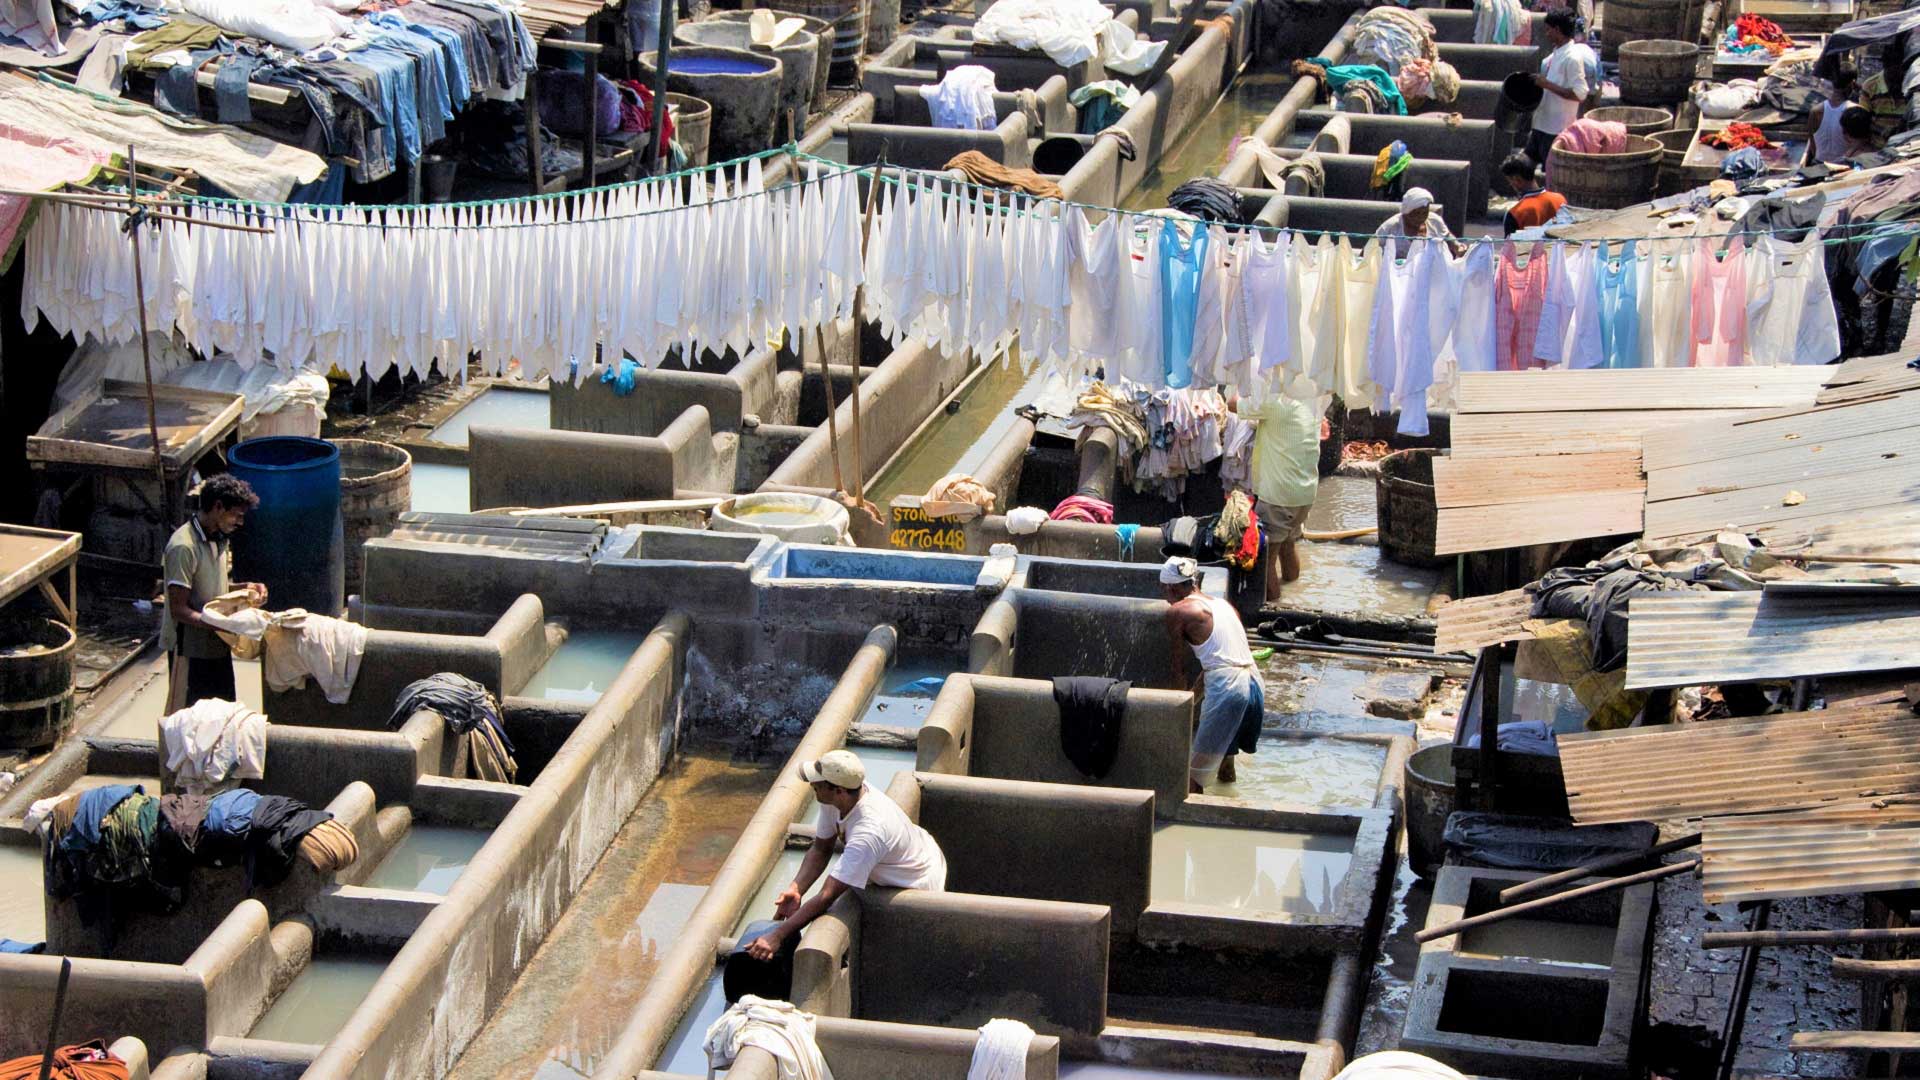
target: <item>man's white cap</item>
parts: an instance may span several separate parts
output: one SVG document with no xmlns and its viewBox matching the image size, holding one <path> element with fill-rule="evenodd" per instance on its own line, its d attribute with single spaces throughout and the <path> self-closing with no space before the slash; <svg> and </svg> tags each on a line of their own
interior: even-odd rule
<svg viewBox="0 0 1920 1080">
<path fill-rule="evenodd" d="M 1430 191 L 1420 187 L 1415 187 L 1406 191 L 1401 200 L 1401 209 L 1403 213 L 1433 205 L 1434 199 Z"/>
<path fill-rule="evenodd" d="M 825 782 L 845 789 L 858 790 L 864 782 L 866 773 L 862 762 L 851 752 L 844 750 L 831 751 L 814 761 L 803 763 L 801 767 L 802 776 L 809 783 Z"/>
<path fill-rule="evenodd" d="M 1159 579 L 1162 584 L 1171 585 L 1191 582 L 1198 574 L 1199 568 L 1195 559 L 1183 557 L 1170 557 L 1163 565 L 1160 572 Z"/>
</svg>

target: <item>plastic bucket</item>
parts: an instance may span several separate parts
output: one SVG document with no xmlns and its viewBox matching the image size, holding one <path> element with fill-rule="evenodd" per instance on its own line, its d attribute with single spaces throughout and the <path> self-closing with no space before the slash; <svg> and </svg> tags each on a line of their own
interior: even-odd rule
<svg viewBox="0 0 1920 1080">
<path fill-rule="evenodd" d="M 252 486 L 260 501 L 233 540 L 233 580 L 265 583 L 274 610 L 296 607 L 333 617 L 344 609 L 344 538 L 341 511 L 341 466 L 339 449 L 325 440 L 278 435 L 239 443 L 229 453 L 230 472 Z"/>
<path fill-rule="evenodd" d="M 828 499 L 801 493 L 770 492 L 745 495 L 719 503 L 711 513 L 710 528 L 715 531 L 771 535 L 791 543 L 838 544 L 845 540 L 850 526 L 848 511 L 843 505 Z"/>
<path fill-rule="evenodd" d="M 1447 820 L 1456 807 L 1455 776 L 1452 760 L 1453 744 L 1446 743 L 1419 750 L 1408 759 L 1405 769 L 1406 822 L 1410 863 L 1417 874 L 1430 879 L 1444 858 L 1444 833 Z"/>
<path fill-rule="evenodd" d="M 676 140 L 680 142 L 687 155 L 688 167 L 696 167 L 708 164 L 709 160 L 712 109 L 706 102 L 698 98 L 670 92 L 667 96 L 669 104 L 674 110 L 673 119 Z"/>
<path fill-rule="evenodd" d="M 1543 99 L 1544 91 L 1532 82 L 1531 73 L 1516 72 L 1503 79 L 1495 120 L 1497 128 L 1510 135 L 1520 134 L 1530 126 L 1532 113 Z"/>
</svg>

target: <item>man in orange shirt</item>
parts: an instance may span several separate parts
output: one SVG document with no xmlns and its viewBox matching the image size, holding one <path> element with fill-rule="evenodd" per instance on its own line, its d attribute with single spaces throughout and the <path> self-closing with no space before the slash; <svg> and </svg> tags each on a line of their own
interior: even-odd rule
<svg viewBox="0 0 1920 1080">
<path fill-rule="evenodd" d="M 1513 153 L 1502 164 L 1502 175 L 1518 199 L 1508 210 L 1504 219 L 1505 234 L 1510 236 L 1519 230 L 1539 227 L 1552 220 L 1567 201 L 1562 194 L 1545 190 L 1538 180 L 1535 162 L 1524 153 Z"/>
</svg>

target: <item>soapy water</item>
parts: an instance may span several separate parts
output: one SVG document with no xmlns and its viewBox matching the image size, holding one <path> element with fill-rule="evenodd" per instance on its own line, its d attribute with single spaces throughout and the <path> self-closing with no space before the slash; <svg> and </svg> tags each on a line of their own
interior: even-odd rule
<svg viewBox="0 0 1920 1080">
<path fill-rule="evenodd" d="M 688 685 L 684 701 L 687 730 L 690 735 L 727 739 L 747 738 L 762 746 L 775 740 L 799 738 L 805 732 L 837 685 L 837 677 L 795 661 L 761 662 L 719 670 L 696 648 L 688 655 Z"/>
</svg>

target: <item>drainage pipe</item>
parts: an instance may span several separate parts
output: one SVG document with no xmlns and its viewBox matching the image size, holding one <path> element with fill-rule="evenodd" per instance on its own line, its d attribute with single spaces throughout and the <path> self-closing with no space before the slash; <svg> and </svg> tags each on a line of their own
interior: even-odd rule
<svg viewBox="0 0 1920 1080">
<path fill-rule="evenodd" d="M 1326 993 L 1323 999 L 1319 1022 L 1314 1038 L 1314 1042 L 1332 1042 L 1344 1047 L 1349 1046 L 1352 1034 L 1356 1030 L 1365 982 L 1365 967 L 1358 952 L 1342 952 L 1334 956 L 1331 962 Z"/>
</svg>

